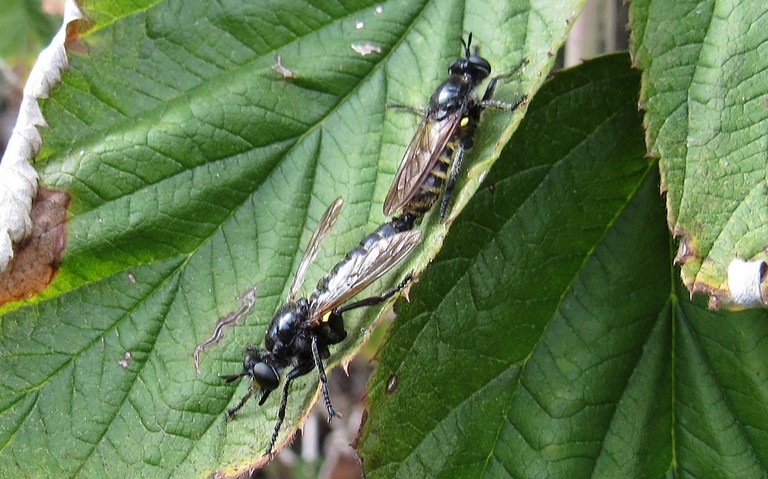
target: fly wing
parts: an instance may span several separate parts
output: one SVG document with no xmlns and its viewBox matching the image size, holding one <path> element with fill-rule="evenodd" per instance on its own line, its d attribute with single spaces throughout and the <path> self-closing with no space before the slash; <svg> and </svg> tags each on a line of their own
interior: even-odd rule
<svg viewBox="0 0 768 479">
<path fill-rule="evenodd" d="M 342 197 L 338 197 L 328 208 L 324 213 L 312 235 L 295 274 L 289 290 L 289 301 L 293 301 L 302 285 L 309 266 L 315 258 L 322 242 L 326 237 L 334 225 L 339 215 L 343 202 Z"/>
<path fill-rule="evenodd" d="M 389 216 L 404 206 L 415 194 L 421 184 L 425 181 L 456 129 L 465 109 L 460 109 L 440 120 L 434 120 L 428 113 L 423 119 L 409 145 L 396 173 L 395 178 L 384 202 L 384 215 Z"/>
<path fill-rule="evenodd" d="M 411 230 L 383 238 L 370 245 L 367 250 L 358 255 L 354 255 L 347 261 L 337 266 L 333 275 L 327 278 L 327 288 L 316 296 L 310 307 L 310 316 L 312 324 L 322 320 L 325 313 L 342 304 L 379 278 L 392 268 L 418 244 L 421 234 L 420 230 Z"/>
</svg>

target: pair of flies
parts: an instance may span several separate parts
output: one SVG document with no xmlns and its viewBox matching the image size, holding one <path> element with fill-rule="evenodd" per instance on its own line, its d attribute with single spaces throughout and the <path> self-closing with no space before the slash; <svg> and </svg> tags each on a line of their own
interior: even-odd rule
<svg viewBox="0 0 768 479">
<path fill-rule="evenodd" d="M 293 380 L 317 368 L 324 402 L 330 419 L 337 415 L 331 404 L 323 360 L 330 356 L 329 346 L 343 341 L 346 336 L 342 314 L 355 309 L 377 304 L 388 299 L 404 288 L 411 279 L 410 273 L 395 287 L 380 294 L 350 303 L 345 303 L 391 269 L 413 250 L 421 236 L 420 231 L 412 229 L 415 222 L 432 207 L 442 193 L 440 216 L 445 216 L 465 151 L 471 147 L 482 109 L 490 108 L 513 111 L 525 101 L 526 96 L 509 105 L 492 99 L 497 81 L 513 75 L 524 63 L 508 73 L 491 78 L 483 96 L 479 99 L 475 88 L 492 74 L 489 62 L 470 49 L 472 38 L 471 33 L 465 43 L 463 39 L 464 57 L 456 60 L 449 67 L 449 77 L 439 85 L 430 98 L 427 109 L 421 110 L 401 105 L 394 105 L 421 114 L 423 118 L 402 160 L 384 204 L 384 212 L 387 217 L 400 210 L 402 214 L 383 224 L 367 236 L 323 277 L 308 298 L 297 298 L 309 266 L 315 257 L 322 241 L 329 233 L 338 217 L 343 202 L 340 197 L 325 212 L 312 236 L 299 265 L 289 290 L 287 301 L 274 315 L 265 334 L 263 349 L 248 345 L 244 353 L 243 368 L 239 373 L 221 376 L 229 383 L 243 377 L 251 379 L 249 390 L 236 406 L 226 411 L 230 420 L 254 394 L 260 391 L 259 405 L 263 404 L 271 393 L 279 387 L 283 370 L 289 369 L 284 381 L 277 422 L 266 451 L 271 453 L 284 420 L 290 385 Z M 215 337 L 200 346 L 206 347 Z"/>
</svg>

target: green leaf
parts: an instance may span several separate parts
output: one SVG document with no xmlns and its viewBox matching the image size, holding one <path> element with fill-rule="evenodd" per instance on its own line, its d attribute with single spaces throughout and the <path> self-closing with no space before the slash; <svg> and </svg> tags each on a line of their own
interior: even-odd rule
<svg viewBox="0 0 768 479">
<path fill-rule="evenodd" d="M 678 259 L 683 262 L 682 279 L 692 292 L 703 291 L 713 296 L 712 306 L 735 301 L 740 306 L 766 305 L 758 284 L 751 303 L 737 297 L 739 281 L 728 268 L 736 258 L 764 263 L 768 255 L 768 207 L 766 185 L 768 166 L 765 139 L 768 132 L 768 111 L 765 92 L 768 88 L 768 57 L 764 52 L 768 39 L 768 12 L 764 1 L 691 1 L 673 2 L 645 0 L 631 3 L 631 23 L 638 64 L 644 69 L 641 101 L 646 111 L 648 149 L 659 157 L 663 188 L 667 194 L 668 222 L 675 235 L 682 238 Z M 760 267 L 753 270 L 759 276 Z"/>
<path fill-rule="evenodd" d="M 625 54 L 601 58 L 560 74 L 542 88 L 486 182 L 491 186 L 477 193 L 454 225 L 441 252 L 411 291 L 412 304 L 401 304 L 370 384 L 368 420 L 363 429 L 360 448 L 368 478 L 427 477 L 660 477 L 666 475 L 701 477 L 762 477 L 767 453 L 768 393 L 764 364 L 768 349 L 768 315 L 762 311 L 737 314 L 709 312 L 698 302 L 691 302 L 670 266 L 671 245 L 663 217 L 656 165 L 644 158 L 642 119 L 635 105 L 639 74 L 631 70 Z"/>
<path fill-rule="evenodd" d="M 41 2 L 32 0 L 5 0 L 1 6 L 2 12 L 0 16 L 0 56 L 6 61 L 18 58 L 28 62 L 43 48 L 53 35 L 60 20 L 56 16 L 43 13 L 41 9 Z"/>
<path fill-rule="evenodd" d="M 84 12 L 92 23 L 92 30 L 96 30 L 104 27 L 122 18 L 133 14 L 161 3 L 161 0 L 124 0 L 120 1 L 108 0 L 91 0 L 80 5 Z"/>
<path fill-rule="evenodd" d="M 303 293 L 381 221 L 382 201 L 419 118 L 385 106 L 392 102 L 423 107 L 452 60 L 462 53 L 459 38 L 469 30 L 497 73 L 511 69 L 525 56 L 530 62 L 520 75 L 498 89 L 496 99 L 512 101 L 539 88 L 579 4 L 533 7 L 526 2 L 413 3 L 406 0 L 386 3 L 358 1 L 313 5 L 302 2 L 166 2 L 128 6 L 101 2 L 91 5 L 98 25 L 75 44 L 61 84 L 43 104 L 48 126 L 37 165 L 43 183 L 71 194 L 66 247 L 56 279 L 45 292 L 25 302 L 3 305 L 0 350 L 0 430 L 3 434 L 0 469 L 6 476 L 98 477 L 104 474 L 143 477 L 234 475 L 261 461 L 277 415 L 278 398 L 272 396 L 262 408 L 251 403 L 229 424 L 223 412 L 245 393 L 247 384 L 226 384 L 218 375 L 240 371 L 244 344 L 260 344 L 273 312 L 283 303 L 294 272 L 314 227 L 327 205 L 340 194 L 347 205 L 309 274 Z M 523 113 L 487 112 L 466 166 L 474 168 L 462 177 L 453 207 L 456 212 L 467 201 Z M 191 358 L 194 347 L 211 335 L 216 319 L 239 307 L 236 296 L 256 284 L 259 297 L 251 313 L 202 356 L 201 375 L 195 373 Z M 318 378 L 314 372 L 293 383 L 282 441 L 288 440 L 316 395 Z M 355 353 L 372 323 L 375 311 L 347 317 L 348 340 L 334 349 L 330 365 Z M 445 226 L 427 226 L 431 234 L 411 264 L 426 264 L 439 247 Z M 399 280 L 411 265 L 404 265 L 368 290 L 374 293 Z M 295 78 L 275 70 L 277 54 Z M 363 56 L 353 45 L 373 46 L 373 52 Z"/>
</svg>

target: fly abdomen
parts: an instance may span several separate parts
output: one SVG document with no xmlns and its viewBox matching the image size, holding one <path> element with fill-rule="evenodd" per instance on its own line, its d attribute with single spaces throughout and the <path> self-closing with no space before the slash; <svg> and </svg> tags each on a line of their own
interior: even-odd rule
<svg viewBox="0 0 768 479">
<path fill-rule="evenodd" d="M 440 196 L 447 178 L 448 172 L 452 159 L 454 148 L 449 144 L 443 151 L 435 164 L 424 181 L 420 184 L 416 193 L 401 209 L 406 214 L 412 215 L 414 219 L 419 218 L 429 211 Z"/>
<path fill-rule="evenodd" d="M 322 278 L 318 283 L 309 300 L 310 305 L 315 303 L 319 296 L 326 294 L 329 288 L 329 282 L 335 279 L 344 271 L 349 271 L 350 263 L 355 262 L 360 262 L 369 255 L 371 250 L 378 242 L 411 228 L 414 222 L 410 219 L 410 225 L 404 225 L 404 221 L 409 221 L 401 219 L 407 215 L 403 215 L 388 222 L 382 224 L 375 230 L 363 238 L 358 245 L 354 248 L 340 261 L 335 265 L 333 269 Z"/>
</svg>

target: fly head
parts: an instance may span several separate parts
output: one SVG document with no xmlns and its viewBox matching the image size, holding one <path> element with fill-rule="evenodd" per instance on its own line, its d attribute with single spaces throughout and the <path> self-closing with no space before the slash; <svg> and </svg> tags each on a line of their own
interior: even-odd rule
<svg viewBox="0 0 768 479">
<path fill-rule="evenodd" d="M 470 51 L 470 47 L 472 40 L 472 35 L 470 32 L 467 42 L 461 39 L 462 45 L 464 46 L 465 54 L 464 58 L 457 59 L 449 66 L 449 73 L 452 75 L 458 75 L 470 77 L 472 83 L 476 85 L 491 75 L 491 67 L 489 62 L 478 54 L 477 48 L 475 48 L 474 54 Z"/>
</svg>

